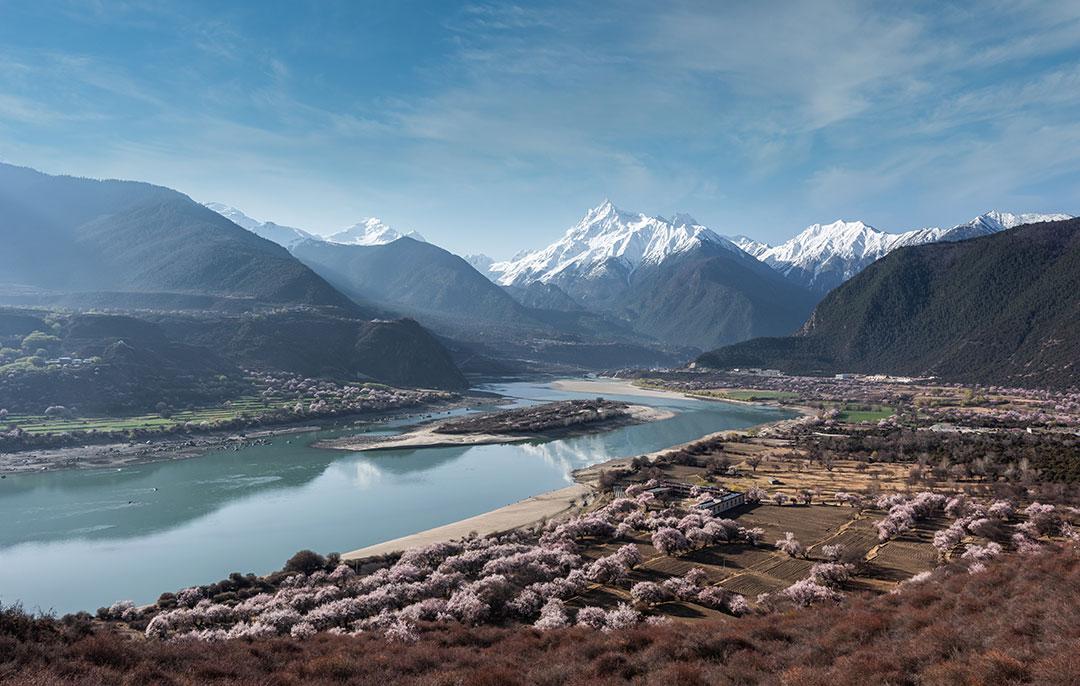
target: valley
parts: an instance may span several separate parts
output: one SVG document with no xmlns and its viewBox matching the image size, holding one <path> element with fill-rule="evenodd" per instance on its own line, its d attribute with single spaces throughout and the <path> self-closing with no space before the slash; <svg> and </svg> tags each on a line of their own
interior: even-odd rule
<svg viewBox="0 0 1080 686">
<path fill-rule="evenodd" d="M 90 608 L 141 587 L 139 602 L 152 602 L 164 588 L 218 578 L 234 570 L 270 572 L 281 558 L 303 547 L 350 550 L 457 521 L 572 483 L 571 471 L 614 455 L 632 455 L 690 441 L 718 427 L 746 426 L 786 416 L 782 411 L 729 406 L 670 395 L 648 398 L 609 395 L 612 400 L 653 406 L 672 414 L 668 419 L 564 438 L 520 444 L 412 448 L 366 453 L 328 451 L 314 447 L 315 443 L 357 433 L 357 427 L 348 426 L 298 434 L 274 436 L 211 450 L 197 458 L 109 468 L 8 474 L 0 483 L 0 512 L 13 523 L 0 545 L 11 565 L 0 571 L 0 586 L 22 598 L 27 607 L 46 603 L 64 612 Z M 484 389 L 526 406 L 562 398 L 595 399 L 595 393 L 568 393 L 543 384 L 518 383 Z M 62 565 L 32 580 L 13 573 L 23 565 L 40 566 L 51 560 L 76 557 L 84 562 L 78 571 Z M 414 416 L 366 424 L 367 431 L 387 435 L 402 432 L 424 418 Z M 94 583 L 72 585 L 74 576 Z M 132 573 L 116 575 L 117 564 Z"/>
<path fill-rule="evenodd" d="M 305 2 L 100 0 L 0 4 L 0 685 L 14 686 L 1075 686 L 1080 680 L 1080 94 L 1080 6 L 1076 3 L 650 2 Z"/>
</svg>

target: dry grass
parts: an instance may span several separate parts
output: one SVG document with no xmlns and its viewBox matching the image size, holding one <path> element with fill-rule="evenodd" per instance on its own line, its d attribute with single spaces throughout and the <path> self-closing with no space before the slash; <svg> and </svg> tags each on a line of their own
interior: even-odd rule
<svg viewBox="0 0 1080 686">
<path fill-rule="evenodd" d="M 464 627 L 454 624 L 421 626 L 421 640 L 411 644 L 389 643 L 377 632 L 351 637 L 322 634 L 310 640 L 237 640 L 214 645 L 131 640 L 107 626 L 28 619 L 17 612 L 0 612 L 0 681 L 7 686 L 54 684 L 232 684 L 247 685 L 323 684 L 429 686 L 636 684 L 797 684 L 809 686 L 852 686 L 866 684 L 1074 684 L 1080 669 L 1080 603 L 1080 558 L 1071 549 L 1029 558 L 1007 556 L 979 575 L 956 573 L 915 586 L 900 594 L 854 597 L 842 606 L 819 606 L 770 615 L 712 621 L 704 610 L 672 603 L 671 615 L 690 614 L 696 625 L 647 626 L 604 634 L 579 628 L 544 632 L 525 627 Z"/>
</svg>

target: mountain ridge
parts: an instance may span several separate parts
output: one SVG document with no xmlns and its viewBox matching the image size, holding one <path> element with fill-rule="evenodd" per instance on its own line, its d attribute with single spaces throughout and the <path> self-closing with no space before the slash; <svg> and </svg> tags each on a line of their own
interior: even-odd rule
<svg viewBox="0 0 1080 686">
<path fill-rule="evenodd" d="M 827 295 L 795 337 L 754 339 L 706 353 L 697 359 L 700 365 L 710 367 L 773 367 L 795 373 L 855 372 L 937 376 L 946 380 L 1014 385 L 1066 387 L 1080 385 L 1080 332 L 1076 325 L 1080 315 L 1080 218 L 1031 224 L 970 239 L 900 247 Z"/>
<path fill-rule="evenodd" d="M 1020 215 L 993 210 L 950 228 L 932 227 L 916 229 L 900 233 L 885 232 L 863 222 L 838 220 L 829 224 L 814 224 L 807 227 L 794 237 L 777 246 L 769 246 L 745 237 L 737 245 L 790 278 L 822 295 L 854 276 L 867 266 L 899 247 L 965 239 L 995 233 L 1031 223 L 1069 219 L 1071 215 L 1030 213 Z"/>
</svg>

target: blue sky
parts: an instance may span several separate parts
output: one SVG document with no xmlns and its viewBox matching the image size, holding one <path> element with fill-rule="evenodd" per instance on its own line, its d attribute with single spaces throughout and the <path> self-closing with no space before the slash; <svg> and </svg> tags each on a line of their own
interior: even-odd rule
<svg viewBox="0 0 1080 686">
<path fill-rule="evenodd" d="M 743 233 L 777 243 L 813 222 L 859 218 L 887 231 L 958 223 L 986 210 L 1080 212 L 1080 2 L 873 3 L 824 0 L 802 3 L 741 2 L 493 3 L 409 2 L 172 2 L 0 0 L 0 159 L 50 172 L 146 180 L 176 188 L 199 200 L 230 203 L 256 217 L 326 233 L 372 214 L 459 253 L 483 251 L 498 258 L 551 241 L 606 196 L 624 208 L 662 215 L 684 210 L 721 233 Z"/>
</svg>

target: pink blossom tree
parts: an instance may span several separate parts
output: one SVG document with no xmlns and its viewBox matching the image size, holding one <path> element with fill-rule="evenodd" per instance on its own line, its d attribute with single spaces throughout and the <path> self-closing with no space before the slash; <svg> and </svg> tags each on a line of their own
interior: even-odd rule
<svg viewBox="0 0 1080 686">
<path fill-rule="evenodd" d="M 784 538 L 777 540 L 775 544 L 778 549 L 791 557 L 798 557 L 804 555 L 804 549 L 802 545 L 794 536 L 793 532 L 785 532 Z"/>
<path fill-rule="evenodd" d="M 679 530 L 671 527 L 664 527 L 657 530 L 653 535 L 651 539 L 654 548 L 663 555 L 676 556 L 689 551 L 691 547 L 690 542 Z"/>
<path fill-rule="evenodd" d="M 645 581 L 634 584 L 630 591 L 631 598 L 636 602 L 647 607 L 650 607 L 667 600 L 670 596 L 667 590 L 657 583 Z"/>
</svg>

